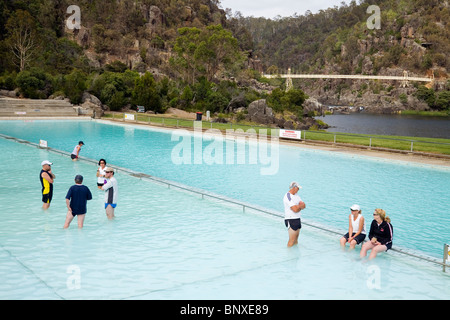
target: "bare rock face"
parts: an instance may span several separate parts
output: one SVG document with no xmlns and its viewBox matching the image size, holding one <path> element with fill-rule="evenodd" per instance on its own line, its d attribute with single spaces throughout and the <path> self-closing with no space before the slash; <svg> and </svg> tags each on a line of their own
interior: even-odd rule
<svg viewBox="0 0 450 320">
<path fill-rule="evenodd" d="M 147 26 L 151 29 L 155 29 L 164 25 L 164 16 L 162 12 L 159 8 L 159 7 L 153 5 L 149 7 L 147 19 L 148 17 L 148 22 Z"/>
<path fill-rule="evenodd" d="M 315 111 L 321 113 L 325 110 L 322 109 L 324 109 L 323 104 L 319 102 L 316 98 L 311 98 L 310 96 L 303 104 L 303 112 L 304 114 L 308 114 L 309 112 L 313 112 Z"/>
<path fill-rule="evenodd" d="M 248 106 L 248 113 L 247 117 L 249 121 L 255 122 L 268 125 L 274 123 L 274 119 L 273 110 L 269 107 L 268 106 L 265 99 L 262 99 L 254 101 Z"/>
</svg>

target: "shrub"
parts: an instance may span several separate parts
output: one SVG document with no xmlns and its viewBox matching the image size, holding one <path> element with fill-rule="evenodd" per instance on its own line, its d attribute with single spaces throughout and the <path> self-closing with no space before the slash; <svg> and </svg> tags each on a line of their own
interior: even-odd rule
<svg viewBox="0 0 450 320">
<path fill-rule="evenodd" d="M 87 75 L 83 72 L 76 69 L 64 77 L 64 92 L 69 99 L 72 104 L 81 104 L 83 92 L 87 89 L 86 81 L 87 83 Z"/>
<path fill-rule="evenodd" d="M 16 83 L 18 87 L 20 92 L 24 97 L 34 99 L 44 99 L 51 95 L 53 91 L 53 85 L 51 76 L 38 69 L 32 69 L 29 71 L 20 71 L 16 78 Z"/>
</svg>

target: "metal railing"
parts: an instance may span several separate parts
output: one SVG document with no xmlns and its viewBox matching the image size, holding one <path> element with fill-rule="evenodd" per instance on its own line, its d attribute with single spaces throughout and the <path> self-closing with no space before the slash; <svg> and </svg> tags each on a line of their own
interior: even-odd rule
<svg viewBox="0 0 450 320">
<path fill-rule="evenodd" d="M 365 135 L 354 134 L 346 133 L 337 133 L 317 131 L 305 130 L 303 133 L 303 140 L 307 141 L 308 140 L 306 136 L 307 132 L 311 135 L 312 134 L 326 135 L 333 136 L 332 144 L 339 144 L 337 140 L 338 137 L 351 137 L 356 138 L 367 141 L 367 144 L 359 143 L 356 145 L 365 147 L 364 146 L 370 149 L 381 149 L 388 150 L 405 151 L 411 153 L 424 153 L 419 150 L 414 150 L 414 143 L 419 144 L 423 144 L 443 146 L 448 149 L 448 156 L 450 159 L 450 143 L 442 142 L 429 141 L 416 139 L 406 139 L 385 137 Z M 373 145 L 373 140 L 382 140 L 391 141 L 406 142 L 407 147 L 402 149 L 392 149 Z M 308 139 L 311 141 L 317 141 L 317 139 Z M 340 143 L 342 144 L 349 144 L 344 141 Z M 324 140 L 327 141 L 332 141 L 330 140 Z"/>
<path fill-rule="evenodd" d="M 244 213 L 249 209 L 258 212 L 282 219 L 284 219 L 284 214 L 278 211 L 248 203 L 211 192 L 172 181 L 167 180 L 162 178 L 110 164 L 117 172 L 121 172 L 140 179 L 150 180 L 156 183 L 164 185 L 170 188 L 174 187 L 184 191 L 198 195 L 201 195 L 202 199 L 207 197 L 237 206 L 241 206 Z M 408 249 L 395 247 L 389 250 L 414 258 L 442 266 L 445 273 L 446 269 L 446 266 L 450 267 L 450 246 L 446 244 L 444 246 L 444 257 L 443 262 L 433 257 L 419 254 Z M 0 134 L 0 137 L 6 139 L 29 145 L 65 156 L 70 157 L 70 152 L 60 150 L 49 147 L 43 147 L 38 144 L 6 135 Z M 343 235 L 346 231 L 322 225 L 319 223 L 306 220 L 302 218 L 302 224 L 330 233 L 338 235 Z M 79 160 L 85 161 L 97 165 L 99 161 L 89 158 L 80 156 Z"/>
</svg>

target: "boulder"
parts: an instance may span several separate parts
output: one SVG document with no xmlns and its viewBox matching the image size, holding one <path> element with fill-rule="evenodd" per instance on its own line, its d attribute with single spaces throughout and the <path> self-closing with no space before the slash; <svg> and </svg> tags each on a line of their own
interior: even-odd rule
<svg viewBox="0 0 450 320">
<path fill-rule="evenodd" d="M 268 106 L 265 99 L 262 99 L 254 101 L 248 106 L 248 112 L 247 119 L 250 121 L 268 125 L 274 123 L 275 118 L 273 114 L 273 110 L 269 107 Z"/>
<path fill-rule="evenodd" d="M 232 99 L 228 105 L 225 110 L 226 113 L 232 113 L 237 112 L 241 110 L 246 107 L 246 102 L 244 94 L 243 93 L 238 96 L 233 98 Z"/>
<path fill-rule="evenodd" d="M 93 95 L 88 92 L 84 92 L 82 97 L 81 110 L 86 110 L 86 113 L 88 112 L 87 110 L 92 110 L 93 117 L 95 118 L 99 118 L 103 116 L 106 109 L 106 108 L 97 97 Z"/>
</svg>

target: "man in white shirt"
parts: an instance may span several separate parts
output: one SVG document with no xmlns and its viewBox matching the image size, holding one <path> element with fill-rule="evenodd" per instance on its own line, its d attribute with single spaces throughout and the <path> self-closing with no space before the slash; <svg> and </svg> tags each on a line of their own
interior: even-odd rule
<svg viewBox="0 0 450 320">
<path fill-rule="evenodd" d="M 114 169 L 110 167 L 104 169 L 105 175 L 107 182 L 101 187 L 105 192 L 105 208 L 108 219 L 114 219 L 114 210 L 117 204 L 118 185 L 116 180 L 114 176 Z"/>
<path fill-rule="evenodd" d="M 288 229 L 289 239 L 287 246 L 290 247 L 298 243 L 299 232 L 301 228 L 300 211 L 306 208 L 305 204 L 297 193 L 301 187 L 297 182 L 292 182 L 289 187 L 289 191 L 285 195 L 283 199 L 285 215 L 285 224 Z"/>
</svg>

